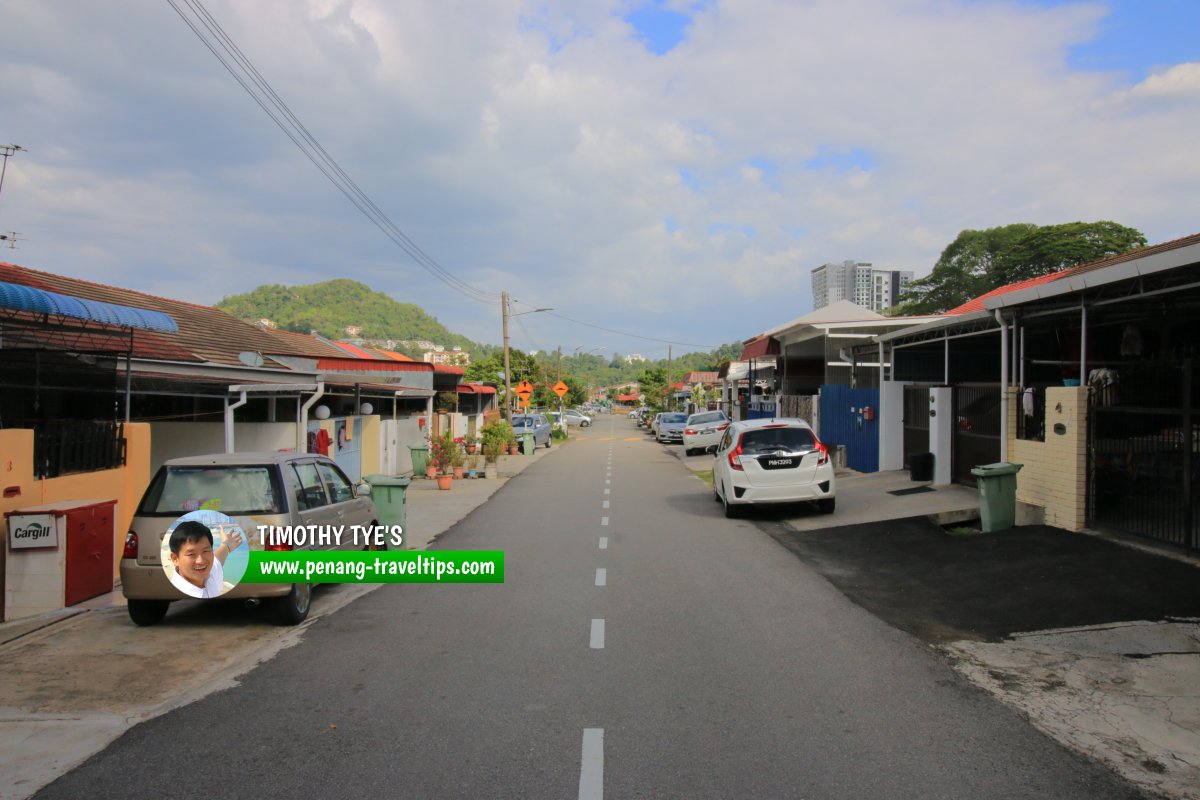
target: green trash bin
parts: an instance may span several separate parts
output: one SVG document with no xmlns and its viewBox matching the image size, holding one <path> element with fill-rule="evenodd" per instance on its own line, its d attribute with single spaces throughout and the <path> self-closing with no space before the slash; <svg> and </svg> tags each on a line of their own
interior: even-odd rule
<svg viewBox="0 0 1200 800">
<path fill-rule="evenodd" d="M 999 461 L 999 463 L 980 465 L 973 468 L 970 472 L 976 476 L 979 492 L 982 528 L 984 532 L 1002 531 L 1012 527 L 1015 523 L 1017 474 L 1024 465 Z"/>
<path fill-rule="evenodd" d="M 426 446 L 413 446 L 409 445 L 413 467 L 413 476 L 424 476 L 428 465 L 429 448 Z"/>
<path fill-rule="evenodd" d="M 535 435 L 532 433 L 524 433 L 522 436 L 522 453 L 526 455 L 532 455 L 535 451 L 536 447 L 535 442 Z"/>
<path fill-rule="evenodd" d="M 364 477 L 372 488 L 371 498 L 379 512 L 381 526 L 400 526 L 403 530 L 403 543 L 399 549 L 410 549 L 406 518 L 406 491 L 411 482 L 410 478 L 373 474 Z"/>
</svg>

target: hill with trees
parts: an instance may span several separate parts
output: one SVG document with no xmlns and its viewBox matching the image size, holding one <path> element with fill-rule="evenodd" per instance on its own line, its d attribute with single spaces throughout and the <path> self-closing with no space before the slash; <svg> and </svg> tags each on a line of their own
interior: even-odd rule
<svg viewBox="0 0 1200 800">
<path fill-rule="evenodd" d="M 399 302 L 384 293 L 374 291 L 364 284 L 348 279 L 336 279 L 320 283 L 290 287 L 276 284 L 261 286 L 248 293 L 226 297 L 215 305 L 227 313 L 252 323 L 265 318 L 288 330 L 306 333 L 314 332 L 331 339 L 347 338 L 347 327 L 360 327 L 359 337 L 371 340 L 424 340 L 447 346 L 458 345 L 475 354 L 487 349 L 466 338 L 452 332 L 417 305 Z"/>
</svg>

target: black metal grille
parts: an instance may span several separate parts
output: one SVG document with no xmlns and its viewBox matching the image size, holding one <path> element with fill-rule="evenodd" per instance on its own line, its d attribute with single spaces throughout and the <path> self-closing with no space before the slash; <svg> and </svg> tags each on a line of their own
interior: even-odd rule
<svg viewBox="0 0 1200 800">
<path fill-rule="evenodd" d="M 1123 371 L 1116 391 L 1091 391 L 1089 405 L 1088 520 L 1091 525 L 1109 527 L 1191 550 L 1200 548 L 1200 505 L 1196 500 L 1196 487 L 1200 477 L 1200 432 L 1195 421 L 1200 418 L 1191 407 L 1193 373 L 1190 361 L 1179 364 L 1150 364 L 1135 372 Z"/>
<path fill-rule="evenodd" d="M 35 429 L 34 444 L 34 471 L 37 478 L 53 478 L 69 473 L 105 470 L 124 466 L 126 462 L 126 441 L 123 430 L 123 423 L 109 422 L 71 421 L 45 424 Z"/>
<path fill-rule="evenodd" d="M 999 384 L 978 384 L 954 387 L 955 422 L 954 427 L 953 466 L 954 481 L 974 486 L 977 481 L 970 471 L 975 466 L 997 462 L 1000 457 L 1001 396 Z"/>
<path fill-rule="evenodd" d="M 910 455 L 917 453 L 929 452 L 929 435 L 930 387 L 926 385 L 909 385 L 904 387 L 903 437 L 904 461 L 904 468 L 911 468 Z"/>
</svg>

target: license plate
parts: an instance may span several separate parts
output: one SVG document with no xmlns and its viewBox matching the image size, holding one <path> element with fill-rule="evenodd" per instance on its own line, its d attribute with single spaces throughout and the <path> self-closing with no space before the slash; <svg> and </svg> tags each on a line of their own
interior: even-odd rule
<svg viewBox="0 0 1200 800">
<path fill-rule="evenodd" d="M 795 457 L 770 457 L 759 459 L 759 463 L 762 468 L 768 470 L 794 468 L 799 462 L 801 458 Z"/>
</svg>

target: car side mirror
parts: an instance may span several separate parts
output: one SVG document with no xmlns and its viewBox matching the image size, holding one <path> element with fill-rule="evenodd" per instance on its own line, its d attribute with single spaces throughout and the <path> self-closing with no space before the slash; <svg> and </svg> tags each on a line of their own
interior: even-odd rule
<svg viewBox="0 0 1200 800">
<path fill-rule="evenodd" d="M 372 485 L 364 481 L 354 485 L 354 497 L 370 497 L 372 493 Z"/>
</svg>

